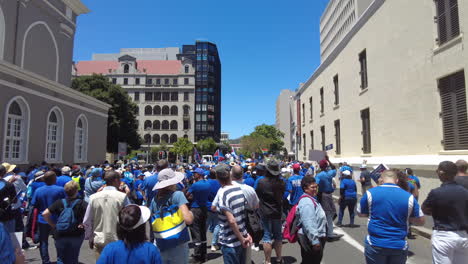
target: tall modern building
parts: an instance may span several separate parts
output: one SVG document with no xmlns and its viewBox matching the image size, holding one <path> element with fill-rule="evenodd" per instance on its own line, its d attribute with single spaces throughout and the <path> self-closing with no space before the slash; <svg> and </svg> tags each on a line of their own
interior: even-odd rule
<svg viewBox="0 0 468 264">
<path fill-rule="evenodd" d="M 310 149 L 328 149 L 328 155 L 336 161 L 345 161 L 358 165 L 365 159 L 371 164 L 385 163 L 390 166 L 403 168 L 408 167 L 425 169 L 429 175 L 433 175 L 433 168 L 442 160 L 468 159 L 468 129 L 466 83 L 466 72 L 468 68 L 468 41 L 462 32 L 468 30 L 468 1 L 454 0 L 419 1 L 395 0 L 345 0 L 330 1 L 321 21 L 321 45 L 322 62 L 309 79 L 297 90 L 300 131 L 300 159 L 307 158 Z M 432 177 L 422 177 L 427 187 L 423 189 L 421 197 L 425 196 L 425 191 L 438 184 L 438 180 Z"/>
<path fill-rule="evenodd" d="M 78 15 L 90 12 L 79 0 L 33 1 L 17 0 L 19 1 L 0 1 L 0 160 L 25 167 L 31 164 L 38 164 L 43 161 L 56 164 L 90 163 L 95 164 L 105 160 L 106 148 L 106 129 L 109 105 L 70 88 L 73 49 Z"/>
<path fill-rule="evenodd" d="M 284 148 L 286 148 L 287 153 L 283 153 L 286 155 L 295 155 L 295 138 L 294 134 L 295 122 L 295 113 L 294 108 L 296 107 L 295 100 L 295 91 L 285 89 L 281 91 L 276 101 L 276 128 L 285 134 L 283 139 L 284 143 Z"/>
<path fill-rule="evenodd" d="M 219 142 L 221 138 L 221 64 L 219 55 L 216 44 L 204 41 L 197 41 L 195 45 L 184 45 L 182 48 L 182 53 L 178 55 L 180 61 L 188 58 L 193 62 L 196 70 L 195 82 L 195 141 L 210 137 Z"/>
</svg>

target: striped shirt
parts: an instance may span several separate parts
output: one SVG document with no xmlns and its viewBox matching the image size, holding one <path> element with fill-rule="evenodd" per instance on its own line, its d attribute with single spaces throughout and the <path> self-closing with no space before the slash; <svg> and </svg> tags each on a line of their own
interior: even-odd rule
<svg viewBox="0 0 468 264">
<path fill-rule="evenodd" d="M 235 218 L 240 232 L 245 236 L 247 236 L 247 231 L 245 223 L 245 203 L 246 203 L 244 195 L 241 188 L 237 186 L 229 185 L 220 188 L 217 195 L 219 199 L 217 205 L 219 210 L 218 213 L 221 228 L 220 232 L 219 241 L 220 244 L 229 247 L 236 247 L 241 246 L 241 242 L 237 238 L 230 226 L 224 211 L 227 211 L 233 214 L 234 218 Z"/>
</svg>

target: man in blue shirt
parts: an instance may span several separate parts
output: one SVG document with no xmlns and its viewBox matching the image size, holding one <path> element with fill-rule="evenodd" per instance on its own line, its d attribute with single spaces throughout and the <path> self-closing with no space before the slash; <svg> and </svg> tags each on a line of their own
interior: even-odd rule
<svg viewBox="0 0 468 264">
<path fill-rule="evenodd" d="M 303 191 L 301 186 L 301 182 L 304 176 L 299 175 L 301 168 L 300 164 L 297 163 L 292 166 L 294 175 L 290 177 L 287 179 L 286 190 L 289 194 L 289 203 L 291 206 L 296 205 L 299 200 L 299 198 L 303 195 Z"/>
<path fill-rule="evenodd" d="M 205 173 L 203 169 L 197 168 L 194 172 L 194 177 L 193 175 L 194 182 L 189 189 L 187 193 L 190 200 L 192 200 L 191 208 L 194 218 L 192 225 L 190 227 L 191 234 L 194 245 L 194 252 L 193 256 L 192 263 L 202 263 L 206 261 L 206 256 L 207 252 L 206 247 L 206 230 L 207 216 L 208 214 L 207 209 L 208 201 L 208 197 L 210 193 L 211 186 L 209 182 L 204 179 L 204 175 Z"/>
<path fill-rule="evenodd" d="M 318 192 L 318 199 L 322 207 L 325 212 L 327 220 L 327 240 L 332 241 L 338 239 L 344 235 L 340 234 L 333 233 L 333 220 L 336 214 L 336 209 L 334 203 L 332 194 L 334 190 L 332 182 L 333 177 L 331 172 L 330 174 L 327 169 L 328 165 L 329 164 L 327 160 L 320 160 L 319 165 L 321 170 L 316 176 L 316 181 L 319 187 Z"/>
<path fill-rule="evenodd" d="M 354 219 L 355 215 L 354 211 L 357 201 L 357 189 L 355 181 L 352 178 L 352 173 L 347 170 L 342 173 L 344 178 L 342 180 L 340 184 L 340 190 L 339 213 L 337 226 L 342 226 L 342 221 L 345 209 L 348 208 L 350 219 L 350 223 L 349 227 L 356 227 L 354 224 Z"/>
<path fill-rule="evenodd" d="M 158 173 L 154 173 L 153 175 L 146 178 L 141 186 L 142 186 L 141 191 L 143 192 L 143 196 L 145 197 L 147 206 L 148 205 L 150 205 L 157 191 L 155 189 L 153 192 L 153 187 L 155 186 L 158 181 Z M 166 168 L 168 168 L 169 164 L 166 160 L 159 160 L 157 164 L 157 172 L 158 172 Z"/>
<path fill-rule="evenodd" d="M 55 186 L 57 178 L 56 175 L 53 171 L 49 171 L 44 174 L 43 179 L 46 184 L 46 186 L 41 187 L 36 190 L 32 199 L 31 204 L 33 207 L 38 209 L 39 213 L 38 221 L 39 231 L 40 254 L 43 263 L 50 263 L 49 255 L 48 250 L 48 240 L 51 230 L 50 226 L 43 217 L 42 214 L 45 210 L 57 200 L 65 198 L 64 188 L 56 185 Z M 53 221 L 56 221 L 57 216 L 53 216 Z"/>
<path fill-rule="evenodd" d="M 365 241 L 365 256 L 367 264 L 402 264 L 406 263 L 408 251 L 408 245 L 405 239 L 408 231 L 408 221 L 415 225 L 424 225 L 424 216 L 417 201 L 411 194 L 397 186 L 397 175 L 394 171 L 386 170 L 381 175 L 382 185 L 368 190 L 362 197 L 357 210 L 360 217 L 368 217 L 368 235 Z"/>
<path fill-rule="evenodd" d="M 67 166 L 64 166 L 61 170 L 61 176 L 57 177 L 56 184 L 57 186 L 64 187 L 66 183 L 72 180 L 72 179 L 70 176 L 71 168 Z"/>
</svg>

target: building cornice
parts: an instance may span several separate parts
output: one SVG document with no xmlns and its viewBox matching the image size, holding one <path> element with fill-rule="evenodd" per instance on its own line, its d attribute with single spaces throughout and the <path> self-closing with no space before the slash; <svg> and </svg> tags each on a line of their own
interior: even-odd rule
<svg viewBox="0 0 468 264">
<path fill-rule="evenodd" d="M 80 1 L 82 0 L 62 0 L 65 4 L 73 10 L 73 12 L 77 14 L 78 15 L 89 13 L 91 11 Z"/>
<path fill-rule="evenodd" d="M 10 75 L 15 77 L 32 83 L 38 85 L 55 93 L 63 95 L 80 101 L 84 103 L 97 108 L 106 114 L 111 105 L 105 103 L 90 96 L 88 96 L 80 92 L 56 82 L 43 77 L 35 73 L 26 70 L 3 60 L 0 60 L 0 72 Z"/>
<path fill-rule="evenodd" d="M 332 51 L 327 57 L 318 67 L 307 81 L 299 88 L 297 92 L 298 96 L 299 96 L 311 85 L 313 81 L 317 79 L 320 75 L 338 56 L 351 40 L 355 35 L 367 22 L 376 12 L 383 4 L 387 0 L 373 0 L 375 1 L 371 4 L 369 6 L 362 15 L 356 22 L 356 23 Z"/>
</svg>

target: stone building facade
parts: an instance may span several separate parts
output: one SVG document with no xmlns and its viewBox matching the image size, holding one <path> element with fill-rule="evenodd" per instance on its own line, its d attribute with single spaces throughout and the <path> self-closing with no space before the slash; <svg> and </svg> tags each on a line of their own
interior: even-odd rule
<svg viewBox="0 0 468 264">
<path fill-rule="evenodd" d="M 90 11 L 78 0 L 45 1 L 0 1 L 0 148 L 2 161 L 24 166 L 44 161 L 57 164 L 86 163 L 95 163 L 105 160 L 107 114 L 110 106 L 70 88 L 73 48 L 77 17 Z"/>
</svg>

